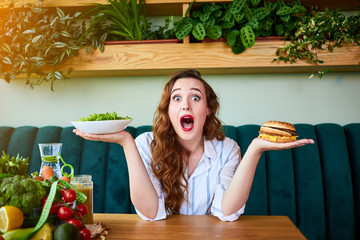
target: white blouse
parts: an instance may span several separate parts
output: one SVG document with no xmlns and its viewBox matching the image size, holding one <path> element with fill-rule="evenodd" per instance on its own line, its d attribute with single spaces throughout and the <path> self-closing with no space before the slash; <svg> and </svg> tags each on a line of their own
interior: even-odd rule
<svg viewBox="0 0 360 240">
<path fill-rule="evenodd" d="M 189 215 L 213 215 L 224 221 L 233 221 L 238 219 L 240 215 L 244 213 L 245 205 L 237 212 L 229 216 L 224 216 L 221 207 L 222 196 L 230 183 L 239 163 L 241 159 L 240 153 L 240 149 L 237 143 L 231 139 L 226 137 L 222 142 L 215 139 L 210 141 L 204 139 L 204 154 L 189 179 L 186 169 L 185 177 L 188 181 L 188 203 L 185 200 L 180 209 L 180 214 Z M 153 175 L 150 163 L 152 156 L 150 149 L 150 144 L 153 139 L 153 132 L 147 132 L 138 136 L 135 140 L 137 147 L 146 167 L 148 173 L 158 195 L 159 201 L 158 211 L 155 220 L 166 219 L 166 213 L 164 201 L 166 193 L 162 189 L 160 180 Z M 137 214 L 144 220 L 153 220 L 144 216 L 136 209 Z"/>
</svg>

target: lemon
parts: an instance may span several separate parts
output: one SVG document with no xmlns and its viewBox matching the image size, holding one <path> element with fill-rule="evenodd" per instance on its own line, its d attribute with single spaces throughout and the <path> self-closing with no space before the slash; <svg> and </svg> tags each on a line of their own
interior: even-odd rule
<svg viewBox="0 0 360 240">
<path fill-rule="evenodd" d="M 23 213 L 19 208 L 12 206 L 4 206 L 0 208 L 0 232 L 5 233 L 11 230 L 19 228 L 22 226 L 24 219 Z"/>
</svg>

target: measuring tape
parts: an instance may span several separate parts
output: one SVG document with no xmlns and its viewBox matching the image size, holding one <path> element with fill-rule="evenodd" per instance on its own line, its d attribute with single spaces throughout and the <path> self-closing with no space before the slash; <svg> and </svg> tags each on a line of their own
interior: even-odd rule
<svg viewBox="0 0 360 240">
<path fill-rule="evenodd" d="M 58 180 L 52 183 L 48 197 L 44 206 L 40 217 L 37 224 L 36 225 L 32 232 L 35 232 L 39 230 L 47 220 L 49 215 L 50 210 L 56 194 L 57 190 L 61 191 L 64 187 L 64 186 L 68 189 L 73 189 L 72 185 L 63 180 Z M 86 202 L 87 196 L 81 192 L 75 190 L 77 196 L 76 201 L 82 203 Z"/>
<path fill-rule="evenodd" d="M 54 181 L 56 182 L 52 183 L 48 197 L 42 211 L 41 215 L 37 224 L 33 230 L 32 232 L 35 232 L 39 230 L 47 220 L 50 210 L 52 204 L 55 197 L 56 192 L 58 183 L 58 181 Z"/>
<path fill-rule="evenodd" d="M 60 179 L 62 180 L 59 180 L 59 183 L 62 184 L 57 186 L 58 190 L 60 190 L 60 192 L 63 188 L 63 186 L 65 186 L 68 189 L 73 189 L 76 193 L 76 197 L 77 195 L 76 200 L 77 202 L 84 203 L 86 201 L 87 197 L 85 194 L 79 191 L 75 190 L 73 186 L 64 180 Z M 61 185 L 62 185 L 63 185 L 62 187 Z"/>
</svg>

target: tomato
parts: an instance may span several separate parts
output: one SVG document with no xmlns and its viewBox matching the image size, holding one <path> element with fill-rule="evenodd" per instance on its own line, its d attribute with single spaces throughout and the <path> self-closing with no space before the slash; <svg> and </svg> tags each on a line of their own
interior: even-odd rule
<svg viewBox="0 0 360 240">
<path fill-rule="evenodd" d="M 61 193 L 62 198 L 65 194 L 66 190 L 65 188 L 62 188 L 60 193 Z"/>
<path fill-rule="evenodd" d="M 79 230 L 80 228 L 81 230 L 82 224 L 81 220 L 77 219 L 72 219 L 74 218 L 67 220 L 67 223 L 75 225 Z"/>
<path fill-rule="evenodd" d="M 83 216 L 87 214 L 88 210 L 87 206 L 84 204 L 80 204 L 76 206 L 76 208 L 81 214 Z"/>
<path fill-rule="evenodd" d="M 41 205 L 43 208 L 46 202 L 48 197 L 47 196 L 45 197 L 41 200 Z"/>
<path fill-rule="evenodd" d="M 76 199 L 76 193 L 73 189 L 70 189 L 66 190 L 63 196 L 64 200 L 66 203 L 70 202 L 74 202 Z"/>
<path fill-rule="evenodd" d="M 63 206 L 64 207 L 60 207 L 58 211 L 58 217 L 62 220 L 68 220 L 73 217 L 73 210 L 71 208 Z"/>
<path fill-rule="evenodd" d="M 51 206 L 49 214 L 52 215 L 56 215 L 61 205 L 61 203 L 57 202 L 53 202 Z M 43 208 L 46 203 L 48 197 L 47 196 L 45 197 L 41 200 L 41 204 Z"/>
<path fill-rule="evenodd" d="M 91 238 L 91 234 L 90 230 L 89 230 L 85 228 L 84 228 L 80 230 L 81 240 L 89 240 Z"/>
<path fill-rule="evenodd" d="M 51 206 L 49 214 L 51 215 L 55 215 L 57 214 L 59 209 L 62 205 L 61 203 L 57 202 L 55 204 L 54 202 Z"/>
<path fill-rule="evenodd" d="M 79 212 L 81 211 L 75 210 L 77 211 L 74 211 L 76 216 L 77 216 L 78 219 L 82 219 L 83 215 Z"/>
</svg>

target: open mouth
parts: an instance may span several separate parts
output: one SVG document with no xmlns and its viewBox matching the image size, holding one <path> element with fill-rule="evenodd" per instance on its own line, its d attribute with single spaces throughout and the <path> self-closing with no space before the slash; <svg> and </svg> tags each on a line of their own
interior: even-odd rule
<svg viewBox="0 0 360 240">
<path fill-rule="evenodd" d="M 191 131 L 193 129 L 194 125 L 194 118 L 190 115 L 185 115 L 181 117 L 180 122 L 181 126 L 184 131 Z"/>
</svg>

